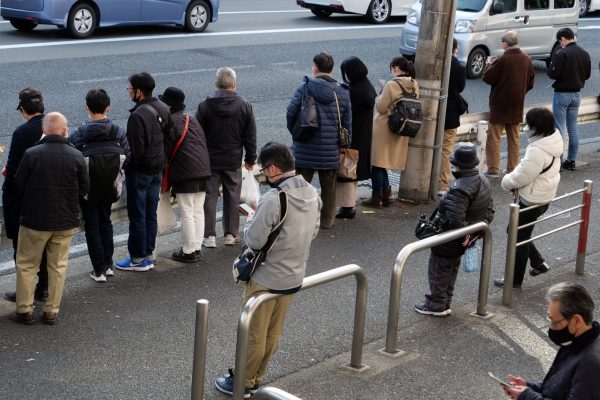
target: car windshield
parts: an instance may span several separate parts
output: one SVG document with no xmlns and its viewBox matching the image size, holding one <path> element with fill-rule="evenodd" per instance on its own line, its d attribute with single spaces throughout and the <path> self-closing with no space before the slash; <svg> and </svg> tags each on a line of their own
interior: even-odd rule
<svg viewBox="0 0 600 400">
<path fill-rule="evenodd" d="M 457 10 L 463 11 L 478 12 L 482 10 L 485 5 L 487 1 L 488 0 L 458 0 L 457 5 Z"/>
</svg>

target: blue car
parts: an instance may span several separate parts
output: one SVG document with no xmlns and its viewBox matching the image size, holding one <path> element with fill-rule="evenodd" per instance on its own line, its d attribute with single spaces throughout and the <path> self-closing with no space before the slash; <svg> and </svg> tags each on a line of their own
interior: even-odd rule
<svg viewBox="0 0 600 400">
<path fill-rule="evenodd" d="M 181 27 L 190 32 L 203 32 L 210 22 L 217 22 L 218 16 L 219 0 L 1 0 L 0 14 L 4 19 L 9 20 L 13 27 L 22 31 L 31 31 L 39 24 L 50 24 L 67 30 L 73 37 L 82 38 L 91 36 L 97 27 L 144 25 L 174 24 Z"/>
</svg>

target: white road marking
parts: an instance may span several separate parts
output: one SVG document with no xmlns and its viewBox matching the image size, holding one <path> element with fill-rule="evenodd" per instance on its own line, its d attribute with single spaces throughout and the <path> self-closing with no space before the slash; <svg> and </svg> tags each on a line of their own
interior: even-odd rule
<svg viewBox="0 0 600 400">
<path fill-rule="evenodd" d="M 222 15 L 249 14 L 261 14 L 282 13 L 306 13 L 311 11 L 307 9 L 299 9 L 297 10 L 280 10 L 258 11 L 239 11 L 219 12 L 219 16 Z"/>
<path fill-rule="evenodd" d="M 592 25 L 588 26 L 582 26 L 578 27 L 578 30 L 591 30 L 600 29 L 600 26 L 596 25 Z"/>
</svg>

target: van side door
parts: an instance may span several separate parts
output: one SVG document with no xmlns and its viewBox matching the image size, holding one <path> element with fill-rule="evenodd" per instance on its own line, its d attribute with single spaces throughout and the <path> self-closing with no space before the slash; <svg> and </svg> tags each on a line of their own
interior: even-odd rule
<svg viewBox="0 0 600 400">
<path fill-rule="evenodd" d="M 542 55 L 544 59 L 549 55 L 555 42 L 553 26 L 554 24 L 554 11 L 550 7 L 550 0 L 523 0 L 523 8 L 517 13 L 516 17 L 523 24 L 523 28 L 519 36 L 519 44 L 522 50 L 533 58 L 538 58 Z"/>
<path fill-rule="evenodd" d="M 517 19 L 517 6 L 519 1 L 521 2 L 524 0 L 494 0 L 490 2 L 489 16 L 487 19 L 486 45 L 490 51 L 490 56 L 501 56 L 504 52 L 502 45 L 502 37 L 507 30 L 512 30 L 516 31 L 520 37 L 520 32 L 523 28 L 524 24 Z"/>
</svg>

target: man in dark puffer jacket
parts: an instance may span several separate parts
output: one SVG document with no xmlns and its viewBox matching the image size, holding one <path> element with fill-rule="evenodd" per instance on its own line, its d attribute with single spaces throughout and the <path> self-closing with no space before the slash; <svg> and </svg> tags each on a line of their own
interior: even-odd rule
<svg viewBox="0 0 600 400">
<path fill-rule="evenodd" d="M 438 208 L 439 218 L 442 229 L 446 231 L 463 227 L 481 221 L 489 223 L 493 220 L 494 208 L 490 185 L 486 177 L 480 174 L 476 168 L 479 163 L 475 146 L 469 143 L 459 143 L 450 159 L 450 163 L 458 169 L 452 172 L 456 180 L 441 199 Z M 431 294 L 425 296 L 425 304 L 415 305 L 415 310 L 421 314 L 437 316 L 446 316 L 451 314 L 450 305 L 461 259 L 467 244 L 475 245 L 469 234 L 466 238 L 460 238 L 432 248 L 429 260 L 428 278 Z"/>
</svg>

